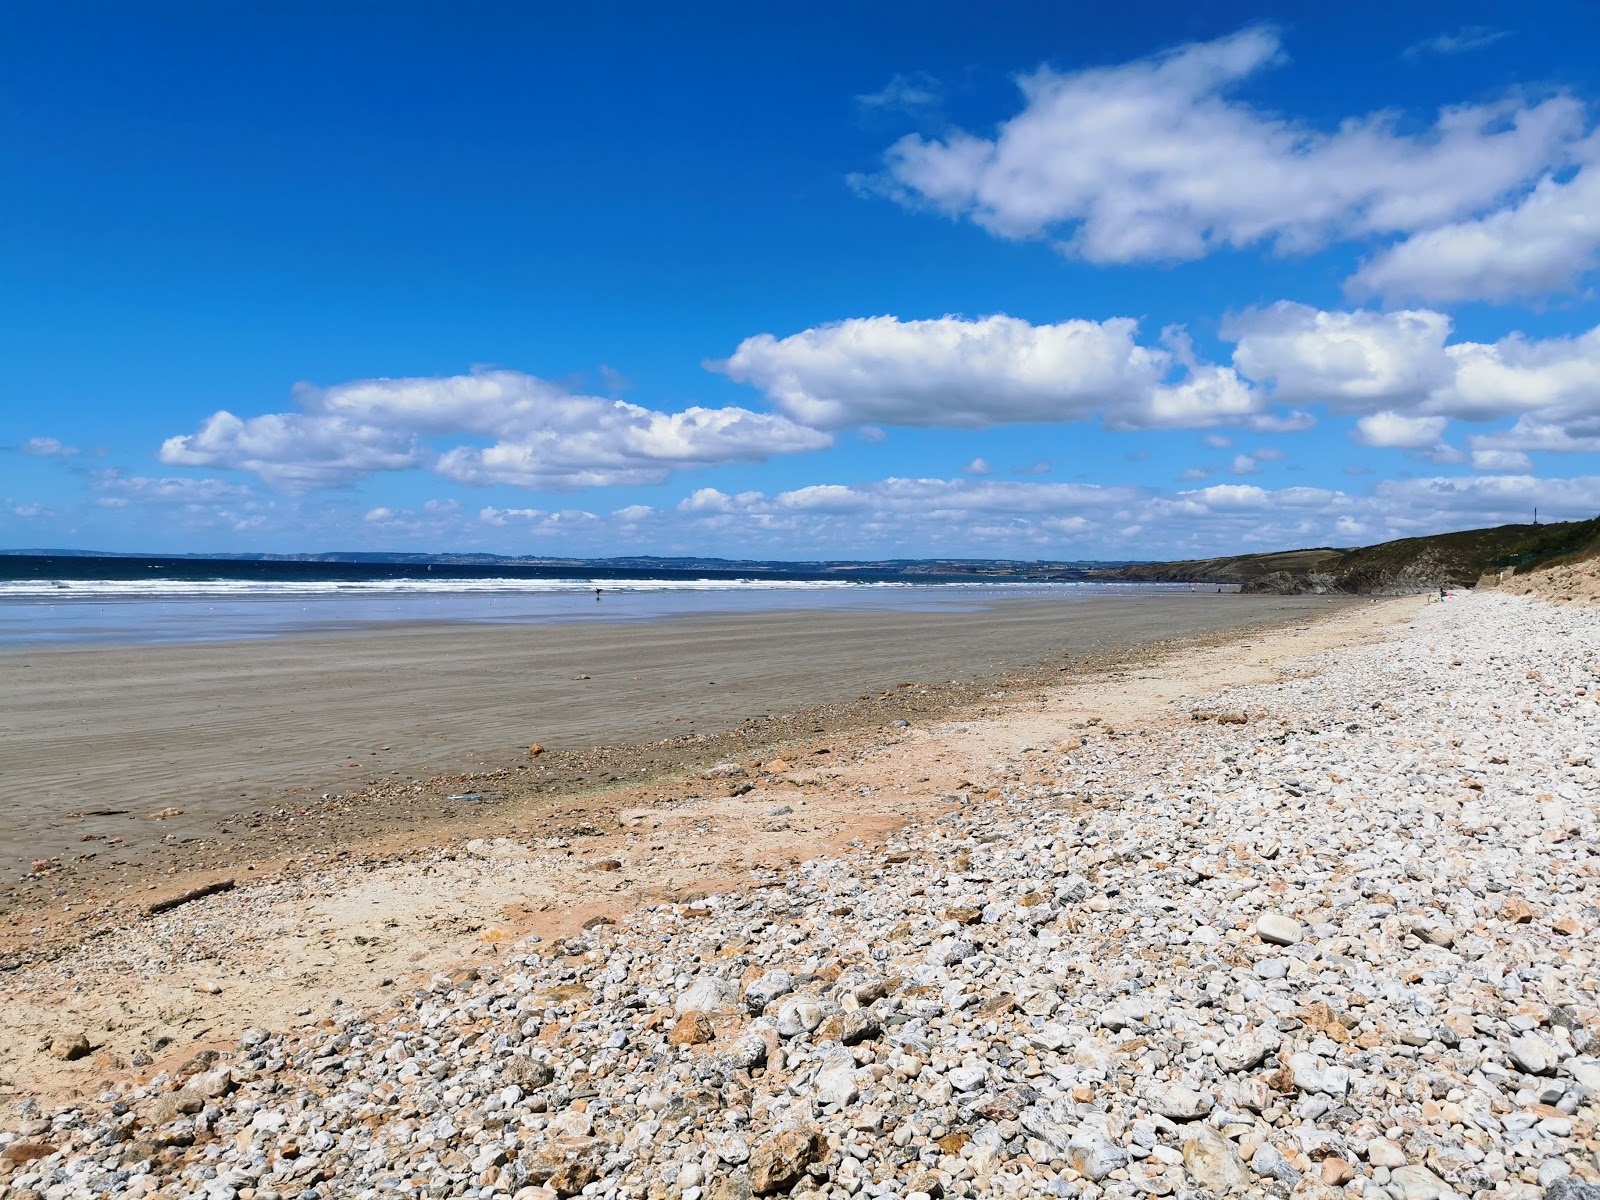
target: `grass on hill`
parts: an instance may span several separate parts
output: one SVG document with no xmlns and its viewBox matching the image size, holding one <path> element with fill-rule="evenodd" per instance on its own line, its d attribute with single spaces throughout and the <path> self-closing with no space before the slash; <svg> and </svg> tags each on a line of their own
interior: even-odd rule
<svg viewBox="0 0 1600 1200">
<path fill-rule="evenodd" d="M 1490 564 L 1495 568 L 1515 567 L 1519 574 L 1579 561 L 1600 555 L 1600 515 L 1587 521 L 1573 522 L 1552 526 L 1540 534 L 1521 541 L 1509 547 Z"/>
</svg>

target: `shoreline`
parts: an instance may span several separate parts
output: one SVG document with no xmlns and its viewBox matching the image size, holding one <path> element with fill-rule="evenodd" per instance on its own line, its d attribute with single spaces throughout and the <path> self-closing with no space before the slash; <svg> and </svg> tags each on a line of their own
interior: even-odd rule
<svg viewBox="0 0 1600 1200">
<path fill-rule="evenodd" d="M 4 819 L 8 859 L 0 892 L 0 963 L 30 942 L 39 911 L 74 905 L 75 927 L 118 897 L 156 883 L 163 894 L 309 851 L 359 850 L 368 840 L 426 839 L 497 818 L 507 805 L 547 812 L 628 781 L 669 781 L 709 759 L 981 706 L 987 696 L 1109 670 L 1193 638 L 1200 644 L 1339 610 L 1324 600 L 1199 596 L 1061 604 L 1001 598 L 983 612 L 815 613 L 684 617 L 618 629 L 427 627 L 244 643 L 65 649 L 0 655 L 6 700 L 0 710 L 0 770 L 16 799 Z"/>
<path fill-rule="evenodd" d="M 103 1072 L 124 1073 L 161 1038 L 172 1037 L 186 1060 L 199 1047 L 218 1048 L 266 1012 L 290 1022 L 296 1010 L 336 995 L 362 995 L 496 952 L 532 931 L 548 938 L 575 934 L 593 917 L 615 920 L 646 903 L 725 888 L 816 854 L 836 853 L 857 840 L 875 845 L 901 825 L 946 811 L 954 794 L 998 779 L 992 761 L 1029 739 L 1048 745 L 1041 728 L 1067 719 L 1084 737 L 1184 720 L 1178 705 L 1228 684 L 1277 678 L 1282 663 L 1313 651 L 1378 636 L 1415 606 L 1409 599 L 1334 609 L 1322 604 L 1315 619 L 1258 623 L 1116 657 L 1083 675 L 1047 664 L 1031 674 L 984 680 L 918 699 L 897 688 L 819 723 L 817 714 L 799 713 L 777 763 L 770 756 L 778 739 L 741 733 L 688 745 L 678 765 L 627 787 L 606 783 L 466 812 L 456 818 L 310 847 L 257 862 L 257 870 L 188 871 L 101 892 L 99 905 L 25 907 L 4 925 L 12 970 L 0 972 L 0 1043 L 15 1043 L 20 1057 L 0 1062 L 0 1082 L 32 1078 L 44 1094 L 62 1094 Z M 61 1023 L 48 997 L 62 989 L 102 1031 L 95 1055 L 81 1064 L 55 1062 L 37 1048 L 40 1032 Z M 136 984 L 113 984 L 89 964 L 132 943 L 167 964 Z M 224 877 L 237 880 L 237 890 L 147 918 L 139 906 Z M 254 976 L 249 1014 L 233 1014 L 196 985 L 226 983 L 221 998 Z M 698 767 L 727 758 L 741 774 L 703 780 Z M 892 714 L 927 705 L 910 726 L 895 727 Z M 343 930 L 331 939 L 304 937 L 313 926 Z M 238 945 L 217 944 L 218 913 L 224 926 Z M 154 1067 L 177 1065 L 172 1052 L 150 1056 Z M 324 914 L 325 926 L 305 912 L 308 904 Z M 319 829 L 313 818 L 301 816 L 299 829 Z M 269 962 L 282 978 L 261 980 Z"/>
</svg>

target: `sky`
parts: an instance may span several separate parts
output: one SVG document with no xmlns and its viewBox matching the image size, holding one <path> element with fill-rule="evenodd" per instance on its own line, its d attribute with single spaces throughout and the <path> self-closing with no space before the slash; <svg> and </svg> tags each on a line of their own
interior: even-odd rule
<svg viewBox="0 0 1600 1200">
<path fill-rule="evenodd" d="M 0 545 L 156 552 L 377 550 L 804 558 L 1139 559 L 1341 545 L 1515 521 L 1600 514 L 1600 13 L 1595 3 L 1114 4 L 591 4 L 22 0 L 7 6 L 0 72 Z"/>
</svg>

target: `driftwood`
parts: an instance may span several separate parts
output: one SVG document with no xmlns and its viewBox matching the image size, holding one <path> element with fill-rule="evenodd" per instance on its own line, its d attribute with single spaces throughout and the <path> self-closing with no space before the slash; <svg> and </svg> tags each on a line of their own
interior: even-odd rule
<svg viewBox="0 0 1600 1200">
<path fill-rule="evenodd" d="M 160 900 L 154 901 L 144 906 L 143 913 L 148 916 L 169 911 L 192 901 L 233 889 L 236 885 L 236 880 L 230 877 Z"/>
</svg>

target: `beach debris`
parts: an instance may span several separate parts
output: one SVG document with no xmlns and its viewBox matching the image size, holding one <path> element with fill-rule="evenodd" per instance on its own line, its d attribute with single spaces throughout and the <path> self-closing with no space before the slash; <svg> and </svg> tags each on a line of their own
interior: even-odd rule
<svg viewBox="0 0 1600 1200">
<path fill-rule="evenodd" d="M 465 793 L 461 794 L 454 794 L 446 796 L 445 800 L 451 802 L 468 802 L 481 801 L 485 799 L 484 795 L 480 793 Z"/>
<path fill-rule="evenodd" d="M 158 820 L 163 820 L 183 815 L 184 810 L 176 807 L 165 807 L 149 814 L 149 819 Z"/>
<path fill-rule="evenodd" d="M 573 681 L 579 681 L 590 680 L 591 676 L 587 674 L 583 674 L 576 674 L 571 677 Z"/>
<path fill-rule="evenodd" d="M 236 885 L 236 879 L 231 877 L 210 882 L 187 890 L 178 894 L 146 903 L 142 909 L 146 917 L 169 911 L 191 902 L 232 890 Z"/>
<path fill-rule="evenodd" d="M 528 748 L 528 758 L 532 759 L 538 757 L 543 754 L 545 749 L 543 745 L 539 743 L 533 743 Z"/>
<path fill-rule="evenodd" d="M 218 995 L 222 993 L 223 989 L 215 980 L 207 979 L 196 980 L 193 986 L 195 991 L 199 993 L 211 995 Z"/>
<path fill-rule="evenodd" d="M 723 762 L 701 771 L 701 779 L 711 780 L 729 778 L 743 778 L 747 773 L 744 767 L 737 763 L 731 762 Z"/>
</svg>

